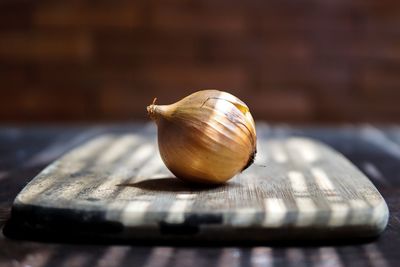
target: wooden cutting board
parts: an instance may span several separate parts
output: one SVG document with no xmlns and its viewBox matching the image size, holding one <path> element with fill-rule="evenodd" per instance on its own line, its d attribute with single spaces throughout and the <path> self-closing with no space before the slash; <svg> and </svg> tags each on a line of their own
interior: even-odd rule
<svg viewBox="0 0 400 267">
<path fill-rule="evenodd" d="M 174 240 L 297 240 L 372 237 L 384 230 L 388 220 L 388 209 L 384 200 L 368 178 L 344 157 L 325 145 L 316 141 L 300 137 L 266 138 L 265 128 L 261 126 L 258 130 L 258 153 L 254 165 L 224 185 L 211 187 L 200 187 L 182 182 L 173 176 L 164 165 L 158 153 L 155 129 L 147 127 L 140 131 L 101 134 L 83 143 L 46 168 L 29 183 L 15 199 L 12 212 L 12 221 L 31 231 L 41 231 L 60 233 L 88 234 L 119 239 Z"/>
</svg>

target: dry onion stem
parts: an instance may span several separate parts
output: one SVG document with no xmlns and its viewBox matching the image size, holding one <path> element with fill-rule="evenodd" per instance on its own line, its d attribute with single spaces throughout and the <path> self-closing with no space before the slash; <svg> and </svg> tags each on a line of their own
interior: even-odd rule
<svg viewBox="0 0 400 267">
<path fill-rule="evenodd" d="M 212 183 L 223 183 L 230 179 L 236 174 L 244 170 L 253 163 L 256 151 L 256 133 L 254 121 L 247 105 L 236 97 L 228 93 L 216 90 L 203 90 L 192 94 L 171 105 L 156 105 L 154 100 L 152 104 L 147 107 L 148 115 L 156 122 L 158 129 L 158 144 L 161 156 L 168 169 L 180 179 L 193 182 Z"/>
</svg>

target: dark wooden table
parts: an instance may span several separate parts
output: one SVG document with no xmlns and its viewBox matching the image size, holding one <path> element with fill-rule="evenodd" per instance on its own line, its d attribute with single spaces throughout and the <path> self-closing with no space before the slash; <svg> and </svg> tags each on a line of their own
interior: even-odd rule
<svg viewBox="0 0 400 267">
<path fill-rule="evenodd" d="M 317 128 L 313 127 L 292 127 L 285 125 L 271 126 L 270 131 L 272 136 L 292 135 L 312 137 L 328 144 L 345 155 L 371 179 L 386 200 L 390 210 L 389 225 L 380 238 L 366 243 L 356 243 L 352 241 L 338 243 L 271 244 L 262 244 L 242 246 L 241 244 L 211 245 L 197 244 L 181 246 L 169 244 L 158 245 L 97 243 L 90 240 L 58 240 L 56 236 L 51 239 L 36 237 L 32 240 L 11 240 L 0 233 L 0 266 L 156 266 L 348 266 L 400 266 L 400 126 L 375 127 L 368 125 Z M 53 127 L 0 127 L 0 228 L 3 228 L 7 221 L 13 200 L 20 190 L 42 169 L 65 152 L 96 135 L 117 129 L 121 130 L 132 131 L 143 125 L 132 125 Z"/>
</svg>

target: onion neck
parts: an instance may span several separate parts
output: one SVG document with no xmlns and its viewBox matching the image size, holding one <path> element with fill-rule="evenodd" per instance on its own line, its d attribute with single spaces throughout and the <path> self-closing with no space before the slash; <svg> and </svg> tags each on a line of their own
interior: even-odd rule
<svg viewBox="0 0 400 267">
<path fill-rule="evenodd" d="M 147 111 L 149 116 L 152 120 L 157 121 L 158 115 L 157 109 L 157 105 L 153 104 L 152 104 L 148 106 L 147 107 Z"/>
<path fill-rule="evenodd" d="M 166 105 L 156 105 L 154 103 L 148 106 L 147 107 L 147 111 L 150 118 L 157 123 L 158 123 L 160 118 L 165 117 L 167 116 L 168 110 L 168 106 Z"/>
</svg>

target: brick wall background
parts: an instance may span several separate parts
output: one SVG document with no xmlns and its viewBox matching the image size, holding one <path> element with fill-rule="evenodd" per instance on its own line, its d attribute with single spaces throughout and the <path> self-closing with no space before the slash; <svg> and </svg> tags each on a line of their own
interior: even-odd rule
<svg viewBox="0 0 400 267">
<path fill-rule="evenodd" d="M 226 90 L 238 96 L 249 105 L 255 118 L 273 121 L 304 122 L 340 122 L 349 121 L 400 122 L 400 2 L 393 0 L 301 0 L 297 1 L 285 0 L 202 0 L 91 1 L 64 1 L 2 0 L 0 7 L 0 122 L 87 121 L 146 119 L 145 107 L 156 95 L 161 103 L 170 103 L 198 89 L 215 88 Z"/>
</svg>

